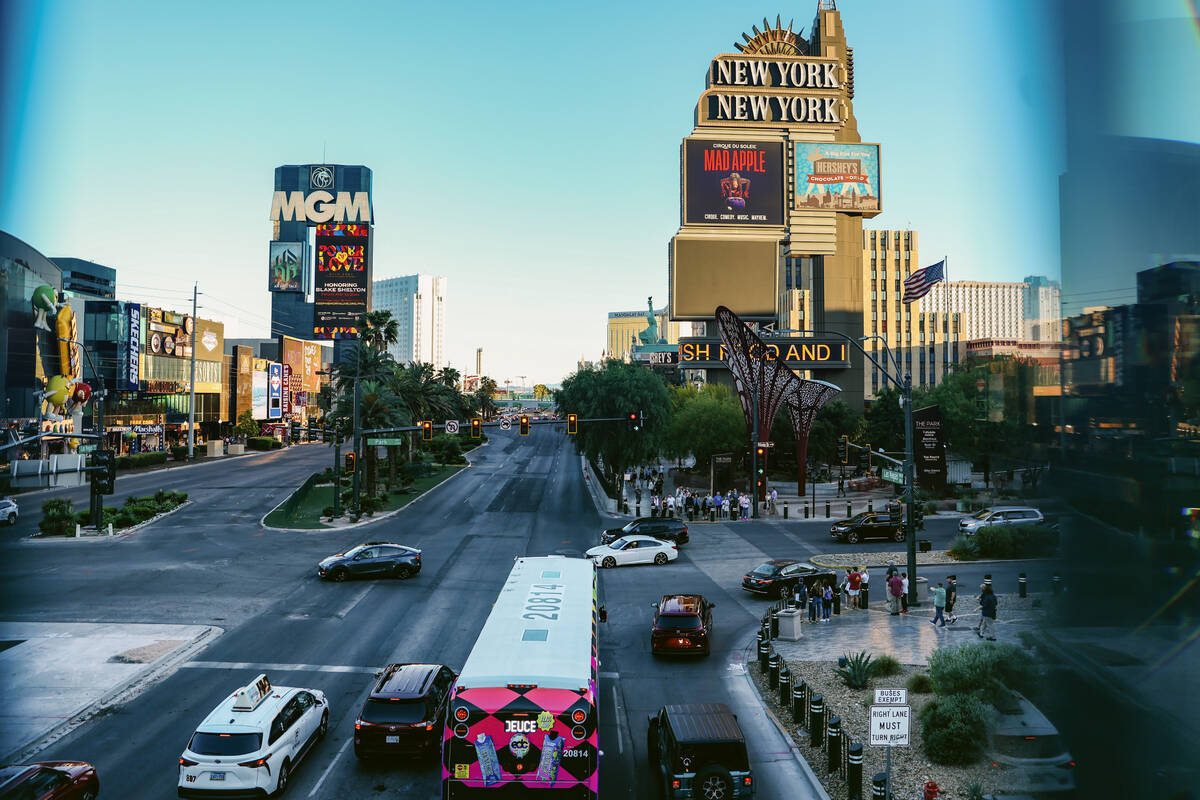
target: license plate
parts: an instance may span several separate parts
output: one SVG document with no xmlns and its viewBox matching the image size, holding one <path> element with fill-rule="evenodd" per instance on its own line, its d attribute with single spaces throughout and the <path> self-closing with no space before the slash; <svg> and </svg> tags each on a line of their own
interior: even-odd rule
<svg viewBox="0 0 1200 800">
<path fill-rule="evenodd" d="M 400 736 L 385 736 L 385 743 L 390 744 L 398 744 L 400 740 Z"/>
<path fill-rule="evenodd" d="M 213 781 L 224 781 L 226 776 L 226 772 L 209 772 L 209 779 Z"/>
</svg>

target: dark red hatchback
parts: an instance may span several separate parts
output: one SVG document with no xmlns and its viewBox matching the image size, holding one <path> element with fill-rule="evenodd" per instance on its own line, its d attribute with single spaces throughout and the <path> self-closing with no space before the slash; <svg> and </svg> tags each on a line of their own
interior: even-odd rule
<svg viewBox="0 0 1200 800">
<path fill-rule="evenodd" d="M 378 682 L 366 701 L 355 723 L 354 751 L 357 758 L 391 755 L 414 755 L 437 751 L 442 741 L 447 705 L 456 676 L 447 666 L 430 664 L 391 664 L 379 674 Z"/>
<path fill-rule="evenodd" d="M 0 767 L 0 798 L 35 798 L 39 800 L 93 800 L 99 795 L 99 783 L 94 766 L 83 762 L 59 761 L 55 762 L 43 762 L 26 765 L 11 765 Z"/>
<path fill-rule="evenodd" d="M 663 596 L 659 602 L 650 604 L 656 609 L 651 634 L 651 654 L 680 654 L 687 653 L 709 655 L 713 618 L 712 609 L 716 606 L 699 594 L 674 594 Z"/>
</svg>

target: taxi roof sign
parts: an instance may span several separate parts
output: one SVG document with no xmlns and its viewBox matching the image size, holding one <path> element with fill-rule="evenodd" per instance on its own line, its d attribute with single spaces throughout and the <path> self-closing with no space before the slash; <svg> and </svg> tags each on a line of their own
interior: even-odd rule
<svg viewBox="0 0 1200 800">
<path fill-rule="evenodd" d="M 256 677 L 253 682 L 238 690 L 232 707 L 233 711 L 253 711 L 271 692 L 271 685 L 267 675 L 263 673 Z"/>
</svg>

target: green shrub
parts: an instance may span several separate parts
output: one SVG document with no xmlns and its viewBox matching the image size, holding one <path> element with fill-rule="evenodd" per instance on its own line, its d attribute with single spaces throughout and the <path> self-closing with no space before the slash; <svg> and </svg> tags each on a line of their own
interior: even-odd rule
<svg viewBox="0 0 1200 800">
<path fill-rule="evenodd" d="M 938 504 L 933 501 L 929 501 L 924 504 L 923 510 L 926 515 L 936 514 L 938 511 Z"/>
<path fill-rule="evenodd" d="M 985 558 L 1013 558 L 1016 554 L 1014 537 L 1012 528 L 1005 526 L 995 526 L 987 525 L 979 528 L 976 532 L 974 537 L 978 543 L 980 555 Z"/>
<path fill-rule="evenodd" d="M 906 683 L 907 689 L 914 694 L 927 694 L 932 693 L 934 689 L 932 680 L 928 674 L 923 672 L 917 672 L 910 676 Z"/>
<path fill-rule="evenodd" d="M 980 757 L 986 734 L 986 708 L 977 698 L 968 695 L 959 694 L 948 696 L 939 696 L 925 705 L 920 712 L 920 720 L 922 724 L 922 743 L 925 754 L 932 762 L 940 764 L 970 764 Z"/>
<path fill-rule="evenodd" d="M 328 518 L 333 518 L 335 510 L 333 505 L 326 505 L 322 510 L 321 515 Z"/>
<path fill-rule="evenodd" d="M 863 651 L 854 655 L 846 654 L 847 666 L 835 668 L 834 672 L 839 676 L 847 687 L 853 689 L 865 689 L 869 684 L 873 671 L 872 656 Z"/>
<path fill-rule="evenodd" d="M 258 437 L 249 437 L 246 441 L 246 446 L 252 450 L 261 451 L 272 450 L 274 445 L 278 445 L 278 442 L 272 437 L 256 436 Z"/>
<path fill-rule="evenodd" d="M 118 469 L 125 469 L 156 465 L 165 463 L 169 454 L 165 452 L 150 452 L 121 456 L 116 459 L 116 464 Z"/>
<path fill-rule="evenodd" d="M 1052 556 L 1057 552 L 1059 541 L 1059 536 L 1057 531 L 1045 526 L 1037 525 L 1026 525 L 1011 528 L 1016 558 L 1028 558 Z"/>
<path fill-rule="evenodd" d="M 188 449 L 186 445 L 172 447 L 170 451 L 172 458 L 178 461 L 183 461 L 187 459 Z M 198 448 L 194 448 L 193 453 L 194 455 L 198 456 L 202 453 Z"/>
<path fill-rule="evenodd" d="M 930 678 L 938 695 L 971 694 L 991 703 L 998 694 L 997 682 L 1024 694 L 1034 694 L 1038 684 L 1034 659 L 1017 645 L 1002 643 L 992 645 L 979 643 L 952 649 L 940 649 L 933 652 L 929 659 Z"/>
<path fill-rule="evenodd" d="M 872 664 L 872 676 L 877 677 L 887 677 L 901 674 L 903 670 L 902 666 L 898 660 L 889 654 L 876 656 Z"/>
<path fill-rule="evenodd" d="M 968 561 L 977 560 L 980 556 L 980 549 L 979 544 L 974 537 L 962 536 L 957 536 L 948 550 L 949 555 L 957 560 L 964 561 Z"/>
<path fill-rule="evenodd" d="M 71 499 L 59 498 L 45 501 L 42 506 L 42 518 L 38 524 L 40 532 L 44 535 L 58 535 L 62 536 L 74 533 L 76 518 Z"/>
</svg>

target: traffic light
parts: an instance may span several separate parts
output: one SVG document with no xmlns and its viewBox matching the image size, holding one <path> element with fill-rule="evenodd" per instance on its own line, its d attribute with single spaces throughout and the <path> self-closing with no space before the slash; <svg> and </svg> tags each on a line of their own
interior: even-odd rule
<svg viewBox="0 0 1200 800">
<path fill-rule="evenodd" d="M 93 494 L 112 495 L 115 491 L 116 465 L 115 453 L 110 450 L 98 450 L 93 455 L 93 467 L 99 467 L 103 469 L 92 473 Z"/>
<path fill-rule="evenodd" d="M 627 427 L 629 431 L 635 432 L 640 429 L 642 422 L 642 415 L 640 411 L 638 412 L 630 412 L 627 416 Z"/>
<path fill-rule="evenodd" d="M 297 420 L 292 420 L 290 426 L 290 438 L 293 443 L 298 443 L 300 440 L 300 422 Z"/>
<path fill-rule="evenodd" d="M 849 457 L 849 445 L 847 436 L 841 436 L 838 441 L 837 452 L 838 461 L 843 465 L 848 463 Z"/>
<path fill-rule="evenodd" d="M 433 425 L 432 421 L 427 420 L 420 422 L 422 436 L 422 440 L 428 442 L 433 440 Z"/>
<path fill-rule="evenodd" d="M 344 470 L 346 474 L 353 474 L 356 469 L 356 454 L 353 452 L 347 452 L 344 457 Z"/>
<path fill-rule="evenodd" d="M 473 418 L 471 421 L 471 437 L 475 439 L 481 438 L 482 434 L 482 418 Z"/>
<path fill-rule="evenodd" d="M 528 415 L 521 415 L 519 421 L 519 434 L 522 436 L 528 436 L 530 431 L 530 423 Z"/>
<path fill-rule="evenodd" d="M 567 416 L 567 431 L 568 435 L 576 435 L 578 432 L 578 415 L 574 413 L 569 413 Z"/>
</svg>

